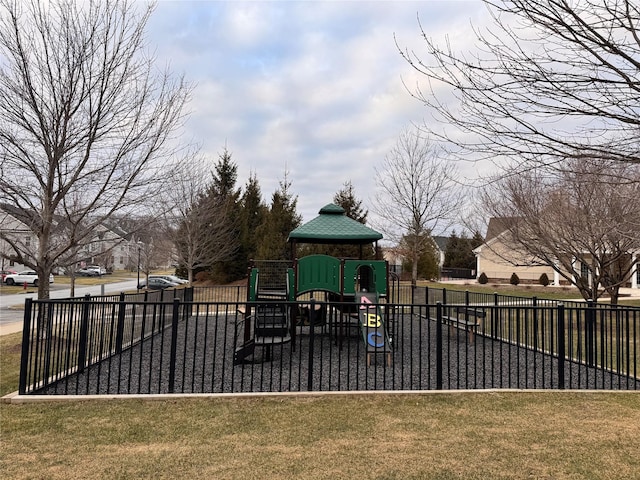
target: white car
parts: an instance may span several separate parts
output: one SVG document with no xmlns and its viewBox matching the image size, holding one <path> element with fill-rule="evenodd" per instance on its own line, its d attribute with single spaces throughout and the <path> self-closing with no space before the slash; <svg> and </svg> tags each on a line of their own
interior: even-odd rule
<svg viewBox="0 0 640 480">
<path fill-rule="evenodd" d="M 26 270 L 15 274 L 5 275 L 4 282 L 8 285 L 22 285 L 25 283 L 30 284 L 36 286 L 38 285 L 38 275 L 35 271 L 31 270 Z M 49 283 L 53 283 L 54 279 L 52 273 L 49 276 Z"/>
<path fill-rule="evenodd" d="M 106 274 L 106 269 L 103 267 L 96 265 L 91 265 L 85 268 L 87 270 L 95 272 L 96 275 L 101 276 Z"/>
</svg>

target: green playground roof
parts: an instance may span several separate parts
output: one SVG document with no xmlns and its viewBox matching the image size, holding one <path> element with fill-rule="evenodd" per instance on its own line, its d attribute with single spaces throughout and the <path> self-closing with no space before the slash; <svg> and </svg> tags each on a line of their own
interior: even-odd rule
<svg viewBox="0 0 640 480">
<path fill-rule="evenodd" d="M 345 215 L 345 210 L 338 205 L 332 204 L 328 204 L 321 209 L 317 217 L 295 229 L 289 235 L 288 242 L 311 243 L 318 243 L 325 244 L 329 243 L 342 244 L 364 244 L 374 242 L 383 238 L 382 234 L 351 218 Z"/>
</svg>

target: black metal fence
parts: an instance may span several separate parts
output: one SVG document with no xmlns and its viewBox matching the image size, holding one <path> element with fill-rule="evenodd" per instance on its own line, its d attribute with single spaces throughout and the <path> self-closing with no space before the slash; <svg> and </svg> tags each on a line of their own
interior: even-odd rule
<svg viewBox="0 0 640 480">
<path fill-rule="evenodd" d="M 294 301 L 284 305 L 295 325 L 291 341 L 261 344 L 239 362 L 237 352 L 255 336 L 250 316 L 253 304 L 240 300 L 242 291 L 235 288 L 210 292 L 186 289 L 156 294 L 26 302 L 19 394 L 230 393 L 235 392 L 405 390 L 513 388 L 526 389 L 640 389 L 640 309 L 581 304 L 548 304 L 530 300 L 505 305 L 492 296 L 445 292 L 446 303 L 430 298 L 434 290 L 411 291 L 414 302 L 386 303 L 369 307 L 380 310 L 391 347 L 389 354 L 369 350 L 356 316 L 358 305 L 336 302 L 320 304 L 313 319 L 295 315 L 309 305 Z M 193 301 L 208 295 L 234 297 L 223 301 Z"/>
</svg>

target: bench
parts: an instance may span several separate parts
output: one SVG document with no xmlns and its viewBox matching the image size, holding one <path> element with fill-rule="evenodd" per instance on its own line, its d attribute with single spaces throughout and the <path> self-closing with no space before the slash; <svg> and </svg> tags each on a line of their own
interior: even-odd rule
<svg viewBox="0 0 640 480">
<path fill-rule="evenodd" d="M 456 315 L 443 315 L 442 321 L 450 326 L 450 333 L 453 333 L 453 328 L 463 329 L 467 332 L 469 343 L 474 343 L 474 335 L 477 329 L 480 325 L 480 320 L 486 319 L 486 311 L 482 308 L 467 306 L 457 306 L 453 312 Z M 452 307 L 444 307 L 451 312 Z"/>
</svg>

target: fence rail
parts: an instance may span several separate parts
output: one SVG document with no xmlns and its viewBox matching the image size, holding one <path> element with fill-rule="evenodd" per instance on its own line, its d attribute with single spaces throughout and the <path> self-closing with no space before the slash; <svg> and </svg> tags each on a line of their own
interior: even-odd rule
<svg viewBox="0 0 640 480">
<path fill-rule="evenodd" d="M 280 303 L 294 325 L 290 342 L 274 340 L 256 345 L 251 313 L 257 305 L 247 301 L 243 287 L 212 289 L 184 289 L 158 294 L 41 301 L 26 301 L 19 392 L 23 394 L 222 393 L 226 392 L 400 390 L 513 388 L 536 389 L 640 389 L 640 309 L 581 304 L 520 300 L 509 303 L 495 296 L 429 289 L 410 290 L 397 293 L 411 296 L 411 301 L 371 305 L 382 317 L 379 328 L 386 330 L 391 347 L 389 355 L 370 354 L 356 314 L 359 307 L 352 303 L 318 302 L 316 318 L 303 317 L 300 313 L 310 306 L 308 301 Z M 253 342 L 252 353 L 239 363 L 237 352 Z"/>
</svg>

